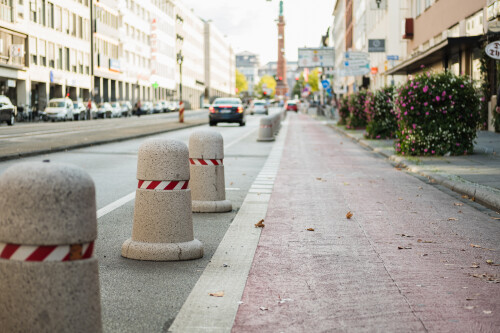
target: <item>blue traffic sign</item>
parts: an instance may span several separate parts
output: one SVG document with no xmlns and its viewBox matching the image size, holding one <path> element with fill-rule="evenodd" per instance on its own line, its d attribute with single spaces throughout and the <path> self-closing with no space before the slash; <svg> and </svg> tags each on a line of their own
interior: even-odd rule
<svg viewBox="0 0 500 333">
<path fill-rule="evenodd" d="M 397 55 L 387 55 L 387 60 L 399 60 L 399 56 Z"/>
<path fill-rule="evenodd" d="M 322 80 L 321 83 L 324 89 L 326 89 L 330 88 L 330 82 L 327 80 Z"/>
</svg>

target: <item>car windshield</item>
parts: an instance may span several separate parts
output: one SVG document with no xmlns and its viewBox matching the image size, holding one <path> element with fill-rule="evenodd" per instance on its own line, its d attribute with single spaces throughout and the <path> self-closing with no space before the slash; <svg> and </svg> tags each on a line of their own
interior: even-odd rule
<svg viewBox="0 0 500 333">
<path fill-rule="evenodd" d="M 74 108 L 78 108 L 78 103 L 75 103 L 73 104 Z"/>
<path fill-rule="evenodd" d="M 262 106 L 265 105 L 265 102 L 255 102 L 254 105 Z"/>
<path fill-rule="evenodd" d="M 214 105 L 236 105 L 241 104 L 240 100 L 238 99 L 217 99 L 214 101 Z"/>
<path fill-rule="evenodd" d="M 65 102 L 63 101 L 51 101 L 53 102 L 49 102 L 49 107 L 63 107 L 65 106 Z"/>
<path fill-rule="evenodd" d="M 294 105 L 297 103 L 293 101 L 289 101 L 288 104 L 289 105 Z"/>
<path fill-rule="evenodd" d="M 110 104 L 114 107 L 118 107 L 119 105 L 119 104 L 115 102 L 115 103 Z"/>
</svg>

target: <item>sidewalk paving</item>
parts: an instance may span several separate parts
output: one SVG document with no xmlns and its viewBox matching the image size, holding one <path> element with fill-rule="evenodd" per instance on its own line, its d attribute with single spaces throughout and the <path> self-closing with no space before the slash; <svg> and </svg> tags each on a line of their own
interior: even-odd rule
<svg viewBox="0 0 500 333">
<path fill-rule="evenodd" d="M 464 156 L 420 157 L 404 157 L 395 154 L 393 144 L 394 140 L 373 140 L 364 138 L 364 130 L 350 130 L 336 124 L 336 122 L 328 121 L 328 125 L 338 132 L 356 141 L 362 145 L 390 159 L 401 167 L 405 167 L 410 171 L 424 176 L 461 194 L 466 195 L 489 207 L 500 211 L 500 134 L 484 131 L 479 131 L 474 150 L 474 154 Z"/>
<path fill-rule="evenodd" d="M 303 114 L 291 114 L 283 154 L 266 215 L 265 222 L 232 330 L 238 332 L 496 332 L 500 325 L 499 261 L 500 216 L 469 201 L 443 192 L 434 185 L 397 168 L 321 123 Z M 353 215 L 349 220 L 345 214 L 350 211 Z"/>
</svg>

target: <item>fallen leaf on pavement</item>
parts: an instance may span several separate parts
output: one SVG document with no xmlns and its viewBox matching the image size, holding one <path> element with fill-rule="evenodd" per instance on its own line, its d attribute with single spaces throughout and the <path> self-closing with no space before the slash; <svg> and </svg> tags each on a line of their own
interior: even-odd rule
<svg viewBox="0 0 500 333">
<path fill-rule="evenodd" d="M 474 263 L 469 267 L 472 268 L 480 268 L 479 264 L 478 263 Z"/>
<path fill-rule="evenodd" d="M 400 235 L 403 237 L 408 237 L 409 238 L 414 237 L 414 236 L 403 234 Z"/>
<path fill-rule="evenodd" d="M 224 295 L 224 291 L 218 291 L 220 292 L 210 293 L 209 292 L 209 296 L 219 297 L 223 297 Z"/>
<path fill-rule="evenodd" d="M 473 244 L 470 244 L 471 247 L 476 248 L 483 248 L 481 246 Z"/>
<path fill-rule="evenodd" d="M 488 265 L 495 266 L 500 266 L 500 264 L 496 264 L 491 260 L 486 260 L 486 262 Z"/>
<path fill-rule="evenodd" d="M 483 313 L 486 314 L 490 314 L 493 312 L 488 310 L 483 310 Z"/>
<path fill-rule="evenodd" d="M 462 198 L 466 199 L 470 198 L 466 195 L 462 195 Z"/>
<path fill-rule="evenodd" d="M 323 179 L 319 177 L 318 177 L 315 179 L 321 181 Z"/>
<path fill-rule="evenodd" d="M 454 203 L 454 206 L 463 206 L 463 203 Z"/>
<path fill-rule="evenodd" d="M 470 310 L 474 309 L 474 306 L 467 306 L 464 308 Z"/>
<path fill-rule="evenodd" d="M 265 219 L 261 219 L 258 223 L 255 224 L 255 228 L 256 227 L 262 228 L 265 227 L 264 222 L 263 224 L 264 220 Z"/>
<path fill-rule="evenodd" d="M 472 201 L 475 202 L 475 197 L 473 197 L 469 199 Z"/>
<path fill-rule="evenodd" d="M 451 217 L 446 220 L 450 221 L 458 221 L 458 219 L 453 217 Z"/>
<path fill-rule="evenodd" d="M 346 215 L 346 218 L 349 219 L 353 216 L 353 214 L 350 210 Z"/>
<path fill-rule="evenodd" d="M 316 229 L 312 228 L 308 228 L 305 230 L 309 231 L 313 231 Z"/>
<path fill-rule="evenodd" d="M 406 247 L 398 246 L 398 248 L 399 250 L 404 249 L 411 249 L 411 247 Z"/>
<path fill-rule="evenodd" d="M 261 311 L 265 311 L 269 309 L 266 307 L 261 307 L 259 308 Z"/>
<path fill-rule="evenodd" d="M 345 182 L 343 183 L 345 186 L 350 185 L 348 182 Z"/>
<path fill-rule="evenodd" d="M 421 239 L 418 239 L 417 242 L 420 243 L 435 243 L 432 241 L 425 241 Z"/>
</svg>

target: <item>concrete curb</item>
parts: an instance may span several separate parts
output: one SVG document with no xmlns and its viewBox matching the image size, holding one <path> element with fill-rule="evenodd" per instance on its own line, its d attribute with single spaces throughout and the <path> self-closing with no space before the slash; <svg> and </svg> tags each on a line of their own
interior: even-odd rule
<svg viewBox="0 0 500 333">
<path fill-rule="evenodd" d="M 362 139 L 356 137 L 333 124 L 328 124 L 328 126 L 337 132 L 349 138 L 358 143 L 362 146 L 371 150 L 385 157 L 399 166 L 404 168 L 413 173 L 421 175 L 436 183 L 444 186 L 462 195 L 466 195 L 481 204 L 497 211 L 500 211 L 500 191 L 490 187 L 470 182 L 460 177 L 448 174 L 443 172 L 439 173 L 430 172 L 417 165 L 417 164 L 401 156 L 393 154 L 391 150 L 374 147 L 370 145 L 369 141 Z"/>
<path fill-rule="evenodd" d="M 5 161 L 21 158 L 33 156 L 64 151 L 75 149 L 83 148 L 105 144 L 124 141 L 134 139 L 151 136 L 159 134 L 187 128 L 195 127 L 206 124 L 208 122 L 205 120 L 190 124 L 183 123 L 183 125 L 179 124 L 180 126 L 175 128 L 146 132 L 146 126 L 145 128 L 145 132 L 132 135 L 125 136 L 102 140 L 98 140 L 77 144 L 57 147 L 45 149 L 34 150 L 29 152 L 25 152 L 13 154 L 3 155 L 0 156 L 0 162 Z"/>
</svg>

